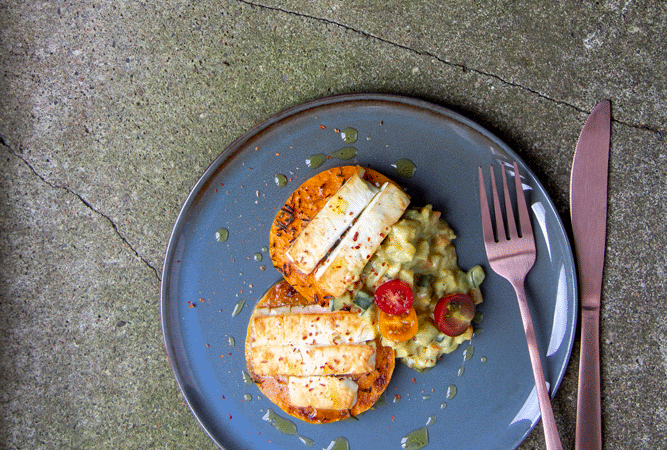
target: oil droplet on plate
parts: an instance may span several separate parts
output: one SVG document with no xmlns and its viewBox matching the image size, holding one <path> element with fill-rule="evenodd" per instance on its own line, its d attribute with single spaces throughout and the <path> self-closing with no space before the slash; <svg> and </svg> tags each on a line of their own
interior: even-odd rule
<svg viewBox="0 0 667 450">
<path fill-rule="evenodd" d="M 449 385 L 447 389 L 446 396 L 447 399 L 453 399 L 457 394 L 457 390 L 456 386 L 452 384 L 453 385 Z"/>
<path fill-rule="evenodd" d="M 410 159 L 401 158 L 390 165 L 394 168 L 396 173 L 405 178 L 411 178 L 414 174 L 416 170 L 416 166 Z"/>
<path fill-rule="evenodd" d="M 320 167 L 326 160 L 326 155 L 321 153 L 317 153 L 319 154 L 312 154 L 307 157 L 305 161 L 307 166 L 307 167 L 315 169 Z"/>
<path fill-rule="evenodd" d="M 358 137 L 358 133 L 356 129 L 350 127 L 346 127 L 344 130 L 342 130 L 340 134 L 343 141 L 349 144 L 352 144 L 356 142 Z"/>
<path fill-rule="evenodd" d="M 299 436 L 299 440 L 305 445 L 308 447 L 313 447 L 315 444 L 314 440 L 311 439 L 303 436 Z"/>
<path fill-rule="evenodd" d="M 262 419 L 270 424 L 275 428 L 282 433 L 286 435 L 297 435 L 297 430 L 296 425 L 292 422 L 279 416 L 272 409 L 268 409 L 266 413 L 262 418 Z"/>
<path fill-rule="evenodd" d="M 241 298 L 236 304 L 232 312 L 232 317 L 236 317 L 242 310 L 245 304 L 246 300 L 245 298 Z"/>
<path fill-rule="evenodd" d="M 263 259 L 263 255 L 260 253 L 258 252 L 254 254 L 253 259 L 258 262 L 262 260 Z"/>
<path fill-rule="evenodd" d="M 253 385 L 253 381 L 249 374 L 244 371 L 242 371 L 242 375 L 244 383 L 249 386 Z"/>
<path fill-rule="evenodd" d="M 245 393 L 243 398 L 245 399 L 243 400 L 248 402 L 253 400 L 251 399 L 253 398 L 251 394 L 247 393 Z"/>
<path fill-rule="evenodd" d="M 274 178 L 274 181 L 277 186 L 283 188 L 281 187 L 285 187 L 287 183 L 287 178 L 285 175 L 281 174 L 276 174 Z"/>
<path fill-rule="evenodd" d="M 229 234 L 228 230 L 225 228 L 221 228 L 216 231 L 215 236 L 216 241 L 221 243 L 227 241 Z"/>
<path fill-rule="evenodd" d="M 353 147 L 346 147 L 332 153 L 330 156 L 337 159 L 344 160 L 348 160 L 354 158 L 357 154 L 357 149 Z"/>
<path fill-rule="evenodd" d="M 465 368 L 463 364 L 458 370 L 457 374 L 458 376 L 462 376 L 464 374 L 465 370 Z"/>
<path fill-rule="evenodd" d="M 261 251 L 265 253 L 269 251 L 269 248 L 267 246 L 263 246 L 261 249 Z"/>
<path fill-rule="evenodd" d="M 427 427 L 423 427 L 407 434 L 401 441 L 401 448 L 405 450 L 417 450 L 421 449 L 425 447 L 429 444 L 429 440 L 428 431 Z"/>
<path fill-rule="evenodd" d="M 229 346 L 235 346 L 235 339 L 231 336 L 228 337 L 228 342 Z"/>
<path fill-rule="evenodd" d="M 328 447 L 323 450 L 350 450 L 349 443 L 344 437 L 338 437 L 331 441 L 331 442 Z"/>
<path fill-rule="evenodd" d="M 446 409 L 447 405 L 447 404 L 448 403 L 444 402 L 440 404 L 440 409 Z"/>
<path fill-rule="evenodd" d="M 487 362 L 487 358 L 486 356 L 482 356 L 480 359 L 481 362 L 483 363 Z"/>
<path fill-rule="evenodd" d="M 474 353 L 474 346 L 471 344 L 467 346 L 463 353 L 464 359 L 464 361 L 469 361 L 472 357 Z"/>
</svg>

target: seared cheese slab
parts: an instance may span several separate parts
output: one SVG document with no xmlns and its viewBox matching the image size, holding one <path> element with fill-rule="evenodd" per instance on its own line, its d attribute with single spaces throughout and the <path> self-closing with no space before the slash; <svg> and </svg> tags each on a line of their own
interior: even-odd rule
<svg viewBox="0 0 667 450">
<path fill-rule="evenodd" d="M 390 183 L 385 183 L 341 241 L 315 272 L 315 277 L 326 291 L 335 297 L 341 296 L 349 285 L 357 281 L 363 268 L 377 250 L 389 231 L 392 225 L 397 222 L 409 204 L 409 197 L 398 187 Z"/>
<path fill-rule="evenodd" d="M 375 343 L 370 344 L 350 344 L 327 346 L 308 346 L 302 347 L 267 345 L 253 346 L 250 351 L 254 372 L 259 375 L 264 376 L 286 375 L 293 376 L 334 375 L 362 375 L 373 370 L 375 365 Z"/>
<path fill-rule="evenodd" d="M 350 379 L 331 376 L 312 376 L 308 377 L 290 377 L 288 383 L 288 390 L 291 404 L 298 407 L 311 407 L 319 409 L 330 409 L 337 410 L 350 409 L 355 404 L 357 396 L 358 385 Z"/>
<path fill-rule="evenodd" d="M 371 323 L 363 318 L 358 314 L 353 314 L 343 311 L 336 312 L 301 314 L 256 316 L 252 318 L 254 330 L 254 345 L 269 346 L 335 345 L 361 343 L 374 340 L 377 334 Z"/>
<path fill-rule="evenodd" d="M 256 315 L 274 315 L 297 314 L 322 313 L 330 312 L 331 310 L 329 306 L 326 307 L 315 304 L 311 305 L 303 306 L 289 306 L 269 307 L 265 307 L 257 308 Z"/>
<path fill-rule="evenodd" d="M 379 189 L 362 179 L 364 169 L 360 168 L 337 191 L 301 232 L 287 252 L 287 256 L 302 273 L 310 274 L 344 232 L 367 206 Z"/>
</svg>

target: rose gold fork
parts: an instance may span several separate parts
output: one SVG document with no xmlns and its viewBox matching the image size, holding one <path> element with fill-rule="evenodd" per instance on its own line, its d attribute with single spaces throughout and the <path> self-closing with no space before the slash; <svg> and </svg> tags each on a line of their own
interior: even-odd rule
<svg viewBox="0 0 667 450">
<path fill-rule="evenodd" d="M 479 166 L 479 179 L 481 214 L 485 247 L 491 268 L 511 283 L 516 293 L 527 342 L 541 414 L 547 450 L 562 450 L 561 444 L 542 367 L 539 351 L 524 288 L 525 277 L 536 261 L 536 249 L 528 210 L 518 170 L 518 165 L 514 161 L 514 171 L 517 205 L 521 234 L 518 235 L 510 198 L 505 171 L 501 164 L 505 207 L 509 232 L 508 239 L 505 229 L 493 168 L 491 166 L 491 179 L 497 235 L 499 239 L 495 239 L 486 193 L 482 168 Z"/>
</svg>

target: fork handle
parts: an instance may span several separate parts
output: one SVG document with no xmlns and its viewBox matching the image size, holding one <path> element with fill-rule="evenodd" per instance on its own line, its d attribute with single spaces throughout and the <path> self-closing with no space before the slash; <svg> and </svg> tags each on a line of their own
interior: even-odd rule
<svg viewBox="0 0 667 450">
<path fill-rule="evenodd" d="M 541 415 L 547 450 L 562 450 L 562 446 L 558 432 L 552 408 L 551 402 L 542 368 L 541 359 L 534 330 L 532 319 L 528 306 L 525 292 L 523 280 L 511 282 L 516 292 L 525 333 L 535 382 Z"/>
</svg>

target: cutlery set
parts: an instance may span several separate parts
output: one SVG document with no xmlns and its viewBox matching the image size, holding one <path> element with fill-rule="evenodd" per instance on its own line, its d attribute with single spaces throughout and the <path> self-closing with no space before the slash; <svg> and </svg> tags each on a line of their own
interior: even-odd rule
<svg viewBox="0 0 667 450">
<path fill-rule="evenodd" d="M 581 314 L 581 343 L 575 443 L 575 450 L 597 450 L 602 448 L 601 429 L 599 347 L 599 314 L 606 231 L 608 165 L 611 121 L 610 102 L 605 100 L 597 104 L 585 123 L 577 144 L 572 167 L 570 190 L 570 209 L 578 273 Z M 507 164 L 514 175 L 519 229 L 515 221 L 505 167 L 501 166 L 505 219 L 502 212 L 493 167 L 489 168 L 495 221 L 491 216 L 484 183 L 483 168 L 479 169 L 480 208 L 484 243 L 490 266 L 496 273 L 509 281 L 515 290 L 526 337 L 542 420 L 547 450 L 561 450 L 562 446 L 553 413 L 524 286 L 524 280 L 536 260 L 536 248 L 528 210 L 517 163 Z"/>
</svg>

